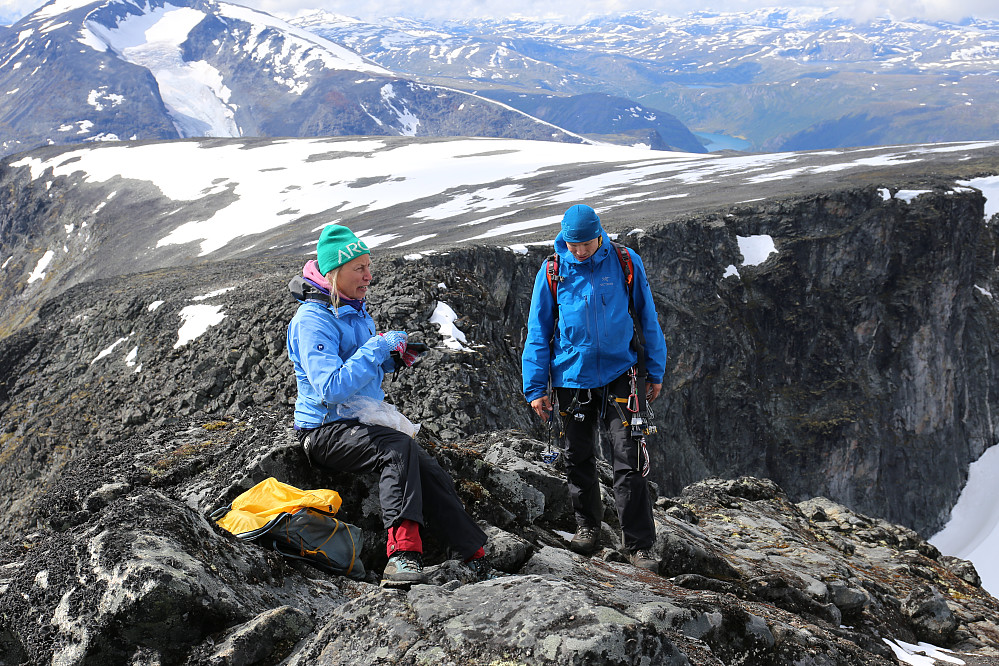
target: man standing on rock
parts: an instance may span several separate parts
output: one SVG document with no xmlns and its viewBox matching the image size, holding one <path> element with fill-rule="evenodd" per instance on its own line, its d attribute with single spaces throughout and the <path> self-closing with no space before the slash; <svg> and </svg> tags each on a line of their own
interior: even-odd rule
<svg viewBox="0 0 999 666">
<path fill-rule="evenodd" d="M 657 572 L 659 565 L 651 551 L 656 536 L 650 494 L 642 469 L 649 464 L 638 420 L 640 404 L 656 399 L 662 388 L 667 350 L 641 257 L 629 249 L 612 244 L 593 208 L 578 203 L 565 211 L 553 254 L 537 275 L 533 289 L 527 336 L 522 359 L 524 397 L 543 420 L 550 420 L 556 407 L 563 418 L 568 485 L 578 527 L 570 544 L 572 551 L 587 555 L 598 550 L 602 510 L 597 466 L 597 428 L 603 422 L 612 442 L 615 503 L 629 560 L 636 566 Z"/>
</svg>

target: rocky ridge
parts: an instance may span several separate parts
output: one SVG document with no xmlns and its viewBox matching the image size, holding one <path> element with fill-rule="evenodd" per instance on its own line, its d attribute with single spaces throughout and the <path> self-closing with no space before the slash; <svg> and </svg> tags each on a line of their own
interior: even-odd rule
<svg viewBox="0 0 999 666">
<path fill-rule="evenodd" d="M 930 535 L 942 526 L 966 478 L 967 466 L 997 440 L 989 415 L 999 373 L 989 340 L 996 329 L 994 229 L 982 216 L 982 194 L 941 179 L 910 200 L 886 196 L 887 189 L 870 186 L 730 208 L 728 212 L 681 218 L 621 240 L 638 250 L 647 265 L 670 350 L 666 397 L 659 408 L 660 434 L 654 439 L 655 479 L 669 495 L 702 478 L 748 475 L 773 479 L 797 502 L 817 494 Z M 46 302 L 37 323 L 0 339 L 3 459 L 13 473 L 0 477 L 0 520 L 11 526 L 31 525 L 31 497 L 92 441 L 109 442 L 181 416 L 230 417 L 249 407 L 288 406 L 294 395 L 284 352 L 284 330 L 295 306 L 283 287 L 303 262 L 301 258 L 243 259 L 175 268 L 82 284 Z M 446 251 L 417 261 L 388 257 L 371 299 L 381 329 L 404 328 L 435 347 L 426 368 L 396 379 L 389 391 L 393 401 L 445 441 L 502 428 L 518 428 L 542 438 L 520 395 L 519 358 L 530 285 L 546 251 L 539 247 L 523 255 L 496 247 Z M 454 309 L 473 351 L 448 350 L 430 317 L 440 301 Z M 177 330 L 189 307 L 211 306 L 223 319 L 194 342 L 181 344 Z M 743 265 L 737 239 L 769 234 L 778 250 L 760 265 Z M 724 277 L 726 264 L 739 270 Z"/>
<path fill-rule="evenodd" d="M 940 555 L 924 538 L 953 505 L 969 463 L 996 440 L 989 420 L 997 375 L 991 342 L 997 329 L 994 221 L 984 220 L 984 197 L 943 171 L 906 175 L 864 172 L 848 187 L 673 218 L 621 239 L 639 251 L 648 270 L 672 355 L 653 451 L 661 577 L 634 570 L 617 551 L 613 509 L 605 510 L 604 551 L 588 561 L 568 552 L 564 534 L 573 527 L 561 470 L 540 460 L 550 443 L 522 401 L 518 370 L 528 288 L 546 252 L 469 246 L 411 260 L 376 250 L 379 273 L 370 298 L 379 329 L 404 328 L 433 348 L 415 367 L 385 381 L 389 399 L 421 426 L 421 440 L 449 469 L 468 508 L 490 533 L 490 557 L 510 576 L 477 583 L 430 538 L 435 585 L 400 594 L 292 564 L 221 533 L 206 517 L 255 482 L 272 475 L 301 487 L 333 487 L 344 496 L 343 518 L 366 529 L 365 564 L 376 573 L 385 562 L 372 479 L 344 477 L 310 468 L 290 435 L 291 376 L 284 352 L 284 328 L 296 306 L 284 286 L 304 261 L 301 255 L 205 261 L 79 283 L 40 305 L 35 322 L 0 338 L 0 520 L 11 537 L 0 553 L 0 652 L 7 663 L 373 663 L 394 658 L 403 663 L 522 663 L 893 664 L 896 650 L 920 642 L 960 651 L 966 663 L 987 663 L 998 654 L 996 601 L 982 590 L 972 565 Z M 439 301 L 454 308 L 468 349 L 449 348 L 430 316 Z M 186 307 L 214 307 L 225 316 L 190 342 L 179 337 Z M 771 236 L 776 252 L 760 263 L 743 261 L 740 238 Z M 3 218 L 5 255 L 33 231 L 27 221 Z M 22 192 L 17 211 L 32 208 L 30 193 Z"/>
</svg>

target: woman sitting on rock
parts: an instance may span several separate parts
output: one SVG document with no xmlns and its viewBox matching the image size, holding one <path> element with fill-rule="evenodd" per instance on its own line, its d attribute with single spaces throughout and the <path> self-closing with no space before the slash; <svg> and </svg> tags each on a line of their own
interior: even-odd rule
<svg viewBox="0 0 999 666">
<path fill-rule="evenodd" d="M 324 227 L 317 245 L 317 259 L 306 263 L 302 277 L 293 279 L 289 286 L 301 303 L 288 328 L 287 349 L 294 366 L 298 392 L 295 410 L 295 430 L 311 463 L 341 472 L 380 473 L 379 494 L 383 523 L 388 531 L 387 550 L 389 560 L 383 574 L 383 585 L 406 585 L 425 582 L 422 560 L 421 526 L 429 523 L 479 577 L 487 576 L 483 547 L 488 537 L 465 511 L 449 474 L 406 433 L 386 425 L 371 425 L 383 419 L 364 417 L 371 409 L 395 412 L 383 399 L 382 381 L 386 371 L 395 370 L 394 352 L 409 365 L 416 356 L 407 350 L 407 333 L 398 330 L 376 335 L 374 321 L 367 311 L 365 299 L 372 277 L 369 248 L 349 229 L 338 224 Z"/>
</svg>

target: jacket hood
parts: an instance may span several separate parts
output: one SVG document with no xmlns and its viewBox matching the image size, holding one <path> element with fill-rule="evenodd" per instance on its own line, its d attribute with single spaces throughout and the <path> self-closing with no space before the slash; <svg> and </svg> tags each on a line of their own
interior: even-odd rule
<svg viewBox="0 0 999 666">
<path fill-rule="evenodd" d="M 301 301 L 316 300 L 328 304 L 330 303 L 330 296 L 329 292 L 310 280 L 302 276 L 295 276 L 288 282 L 288 288 L 291 294 L 296 300 Z"/>
</svg>

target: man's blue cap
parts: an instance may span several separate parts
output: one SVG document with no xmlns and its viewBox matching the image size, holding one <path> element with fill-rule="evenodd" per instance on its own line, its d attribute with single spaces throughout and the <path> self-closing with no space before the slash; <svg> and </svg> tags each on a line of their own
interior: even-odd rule
<svg viewBox="0 0 999 666">
<path fill-rule="evenodd" d="M 592 207 L 582 204 L 577 204 L 572 206 L 565 212 L 561 222 L 562 239 L 570 243 L 580 243 L 592 240 L 602 235 L 602 229 L 599 218 Z"/>
</svg>

